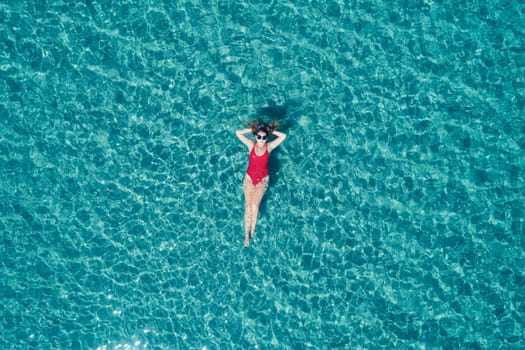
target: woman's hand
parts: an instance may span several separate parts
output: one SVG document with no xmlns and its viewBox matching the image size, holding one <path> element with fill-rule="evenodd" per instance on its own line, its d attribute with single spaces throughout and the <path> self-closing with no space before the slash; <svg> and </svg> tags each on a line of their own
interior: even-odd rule
<svg viewBox="0 0 525 350">
<path fill-rule="evenodd" d="M 270 152 L 277 147 L 285 140 L 287 135 L 285 133 L 275 130 L 271 133 L 276 136 L 278 137 L 274 140 L 268 143 L 269 151 Z"/>
<path fill-rule="evenodd" d="M 252 132 L 251 128 L 245 128 L 247 129 L 238 130 L 236 131 L 236 135 L 241 142 L 244 143 L 250 150 L 252 146 L 253 148 L 253 141 L 246 137 L 245 135 L 246 133 L 250 133 Z"/>
</svg>

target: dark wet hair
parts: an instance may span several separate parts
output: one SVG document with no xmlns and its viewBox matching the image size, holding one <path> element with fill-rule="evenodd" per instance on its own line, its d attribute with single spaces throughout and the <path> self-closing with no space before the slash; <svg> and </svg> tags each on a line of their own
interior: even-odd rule
<svg viewBox="0 0 525 350">
<path fill-rule="evenodd" d="M 256 119 L 252 121 L 247 123 L 247 127 L 251 128 L 253 134 L 256 135 L 261 131 L 265 133 L 268 135 L 272 134 L 274 130 L 276 130 L 279 124 L 279 122 L 277 121 L 273 121 L 269 123 L 264 122 L 258 119 Z"/>
</svg>

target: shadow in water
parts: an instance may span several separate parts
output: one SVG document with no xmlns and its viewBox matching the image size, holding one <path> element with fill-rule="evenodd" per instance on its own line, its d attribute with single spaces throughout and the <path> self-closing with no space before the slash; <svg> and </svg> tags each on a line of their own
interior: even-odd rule
<svg viewBox="0 0 525 350">
<path fill-rule="evenodd" d="M 278 130 L 285 132 L 293 127 L 294 123 L 293 118 L 291 118 L 289 110 L 297 107 L 301 104 L 300 101 L 291 100 L 287 100 L 284 104 L 280 105 L 270 99 L 267 106 L 259 108 L 256 114 L 256 118 L 267 122 L 275 120 L 279 122 L 279 126 Z"/>
</svg>

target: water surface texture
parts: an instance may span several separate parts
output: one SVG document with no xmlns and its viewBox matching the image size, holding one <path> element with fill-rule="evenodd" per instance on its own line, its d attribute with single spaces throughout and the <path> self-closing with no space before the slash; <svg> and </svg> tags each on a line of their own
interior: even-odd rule
<svg viewBox="0 0 525 350">
<path fill-rule="evenodd" d="M 113 1 L 91 0 L 75 1 L 13 0 L 0 3 L 0 349 L 523 349 L 525 345 L 525 107 L 525 5 L 520 0 L 460 1 L 445 0 L 337 1 Z M 248 154 L 234 132 L 255 117 L 279 120 L 288 140 L 271 155 L 271 185 L 262 204 L 258 228 L 250 248 L 243 248 L 243 181 Z"/>
</svg>

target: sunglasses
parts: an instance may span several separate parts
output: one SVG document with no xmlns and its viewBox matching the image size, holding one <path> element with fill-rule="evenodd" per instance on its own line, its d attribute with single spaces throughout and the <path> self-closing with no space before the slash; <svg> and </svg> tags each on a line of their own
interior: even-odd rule
<svg viewBox="0 0 525 350">
<path fill-rule="evenodd" d="M 259 140 L 267 140 L 268 136 L 266 135 L 256 135 L 256 139 Z"/>
</svg>

